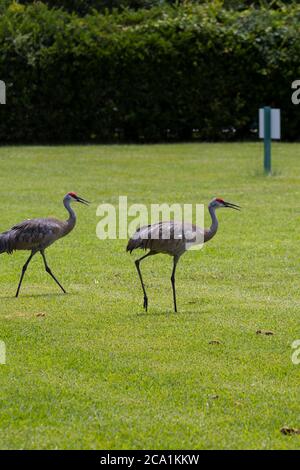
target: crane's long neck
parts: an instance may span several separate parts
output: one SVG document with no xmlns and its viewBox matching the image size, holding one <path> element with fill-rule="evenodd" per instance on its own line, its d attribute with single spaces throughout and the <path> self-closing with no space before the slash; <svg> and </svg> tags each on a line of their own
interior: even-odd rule
<svg viewBox="0 0 300 470">
<path fill-rule="evenodd" d="M 76 215 L 74 211 L 71 206 L 71 202 L 70 199 L 64 199 L 63 204 L 64 202 L 64 207 L 65 207 L 69 214 L 69 217 L 67 221 L 66 222 L 64 233 L 64 235 L 68 234 L 74 227 L 76 223 Z"/>
<path fill-rule="evenodd" d="M 215 207 L 209 207 L 209 211 L 211 218 L 212 222 L 210 228 L 205 230 L 205 234 L 204 241 L 205 242 L 209 241 L 216 233 L 218 229 L 218 221 L 215 212 Z"/>
</svg>

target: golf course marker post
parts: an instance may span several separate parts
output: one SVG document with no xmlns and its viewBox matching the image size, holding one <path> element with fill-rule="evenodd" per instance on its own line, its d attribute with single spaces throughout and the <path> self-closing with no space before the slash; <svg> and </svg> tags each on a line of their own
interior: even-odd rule
<svg viewBox="0 0 300 470">
<path fill-rule="evenodd" d="M 264 108 L 259 109 L 259 138 L 264 139 L 264 170 L 266 174 L 271 174 L 271 143 L 272 139 L 281 139 L 281 128 L 280 109 L 273 109 L 269 106 L 265 106 Z"/>
</svg>

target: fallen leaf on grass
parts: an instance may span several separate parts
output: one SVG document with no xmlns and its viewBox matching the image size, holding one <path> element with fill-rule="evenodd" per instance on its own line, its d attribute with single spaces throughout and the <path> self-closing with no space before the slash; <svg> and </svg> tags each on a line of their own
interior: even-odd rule
<svg viewBox="0 0 300 470">
<path fill-rule="evenodd" d="M 298 428 L 292 428 L 285 426 L 280 429 L 280 432 L 285 435 L 296 435 L 296 434 L 300 435 L 300 429 Z"/>
<path fill-rule="evenodd" d="M 269 330 L 262 330 L 260 329 L 256 331 L 256 334 L 261 334 L 269 336 L 274 335 L 274 332 L 273 332 Z"/>
<path fill-rule="evenodd" d="M 215 400 L 219 398 L 219 395 L 210 395 L 209 398 L 213 400 Z"/>
</svg>

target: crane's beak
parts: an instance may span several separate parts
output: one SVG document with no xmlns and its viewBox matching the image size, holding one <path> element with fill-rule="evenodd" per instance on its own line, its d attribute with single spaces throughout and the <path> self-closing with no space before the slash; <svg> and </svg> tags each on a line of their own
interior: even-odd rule
<svg viewBox="0 0 300 470">
<path fill-rule="evenodd" d="M 83 204 L 88 205 L 90 204 L 90 202 L 78 196 L 76 198 L 77 201 Z"/>
<path fill-rule="evenodd" d="M 224 200 L 225 207 L 230 208 L 237 210 L 241 210 L 241 207 L 237 205 L 233 204 L 229 202 L 225 202 Z"/>
</svg>

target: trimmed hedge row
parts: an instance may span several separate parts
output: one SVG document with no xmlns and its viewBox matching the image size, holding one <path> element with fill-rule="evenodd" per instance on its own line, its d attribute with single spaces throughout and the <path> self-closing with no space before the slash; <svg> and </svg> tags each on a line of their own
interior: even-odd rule
<svg viewBox="0 0 300 470">
<path fill-rule="evenodd" d="M 216 3 L 209 5 L 186 5 L 175 8 L 167 7 L 102 15 L 97 13 L 81 18 L 60 10 L 50 10 L 43 4 L 25 6 L 14 4 L 0 18 L 0 79 L 7 83 L 7 104 L 0 107 L 0 143 L 90 142 L 188 140 L 193 138 L 212 140 L 249 138 L 255 131 L 258 107 L 267 104 L 282 107 L 284 124 L 283 135 L 286 139 L 300 139 L 300 108 L 291 103 L 291 82 L 300 77 L 300 6 L 284 7 L 273 11 L 251 9 L 241 12 L 224 10 Z"/>
<path fill-rule="evenodd" d="M 182 4 L 187 2 L 187 0 L 42 0 L 42 2 L 52 8 L 62 8 L 70 12 L 74 12 L 80 15 L 85 15 L 94 9 L 100 12 L 107 10 L 127 8 L 135 9 L 136 10 L 140 8 L 150 8 L 164 4 Z M 276 8 L 281 5 L 296 2 L 298 0 L 219 0 L 224 8 L 242 10 L 248 7 L 253 6 L 260 8 L 262 6 Z M 18 3 L 26 5 L 39 2 L 40 0 L 16 0 Z M 190 2 L 195 4 L 212 3 L 213 0 L 189 0 Z M 1 0 L 8 4 L 13 2 L 13 0 Z"/>
<path fill-rule="evenodd" d="M 43 3 L 48 5 L 49 8 L 62 8 L 67 11 L 76 13 L 83 16 L 95 10 L 102 12 L 106 10 L 119 9 L 126 7 L 134 9 L 145 8 L 150 8 L 158 5 L 162 3 L 162 1 L 166 3 L 175 3 L 176 0 L 43 0 Z M 40 0 L 17 0 L 22 4 L 30 4 L 35 3 Z"/>
</svg>

